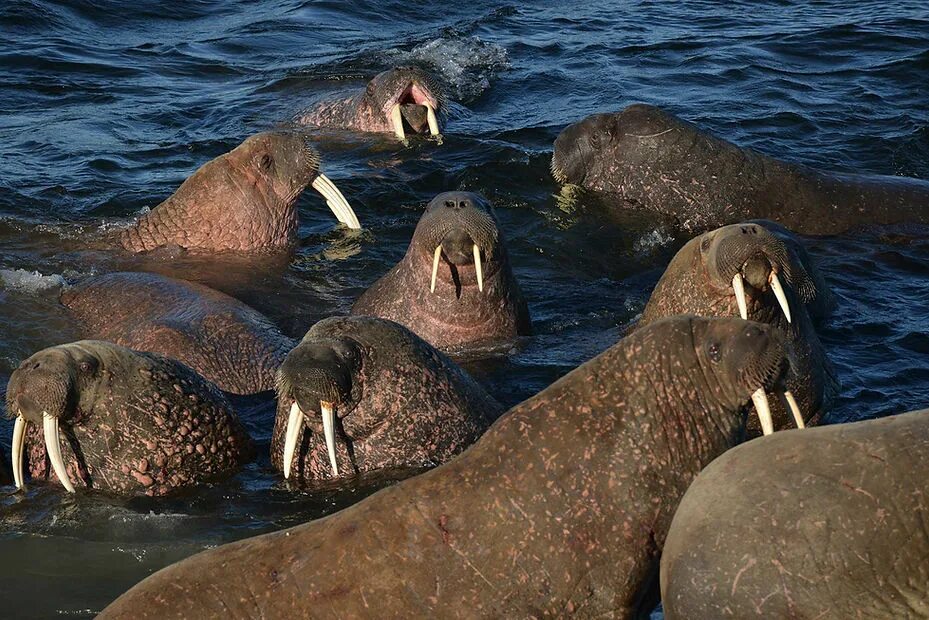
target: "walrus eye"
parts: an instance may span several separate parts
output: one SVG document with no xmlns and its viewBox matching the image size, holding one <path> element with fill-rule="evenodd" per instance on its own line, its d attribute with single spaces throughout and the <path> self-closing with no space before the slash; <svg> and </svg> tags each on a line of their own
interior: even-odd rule
<svg viewBox="0 0 929 620">
<path fill-rule="evenodd" d="M 260 167 L 264 170 L 269 170 L 273 164 L 273 159 L 268 153 L 262 156 L 260 163 Z"/>
<path fill-rule="evenodd" d="M 701 242 L 701 252 L 708 252 L 710 248 L 711 242 L 711 240 L 709 236 L 705 236 Z"/>
<path fill-rule="evenodd" d="M 82 373 L 89 374 L 95 370 L 95 364 L 89 361 L 85 360 L 85 361 L 80 362 L 79 367 Z"/>
<path fill-rule="evenodd" d="M 707 351 L 709 358 L 715 363 L 719 363 L 722 358 L 718 343 L 713 342 L 708 346 Z"/>
</svg>

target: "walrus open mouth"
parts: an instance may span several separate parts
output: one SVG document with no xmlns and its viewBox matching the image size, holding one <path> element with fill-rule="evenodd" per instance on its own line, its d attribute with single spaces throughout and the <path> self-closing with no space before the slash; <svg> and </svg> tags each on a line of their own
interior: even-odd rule
<svg viewBox="0 0 929 620">
<path fill-rule="evenodd" d="M 440 135 L 436 109 L 439 104 L 438 100 L 432 94 L 432 90 L 415 82 L 410 82 L 397 97 L 390 110 L 390 116 L 391 124 L 397 137 L 401 140 L 406 139 L 402 106 L 407 105 L 418 105 L 425 108 L 428 127 L 431 135 L 436 136 Z"/>
</svg>

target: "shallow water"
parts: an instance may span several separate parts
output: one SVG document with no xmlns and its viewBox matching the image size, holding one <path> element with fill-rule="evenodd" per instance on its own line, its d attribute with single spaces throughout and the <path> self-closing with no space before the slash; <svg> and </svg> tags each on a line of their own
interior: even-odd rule
<svg viewBox="0 0 929 620">
<path fill-rule="evenodd" d="M 526 398 L 617 340 L 642 307 L 677 242 L 643 222 L 626 222 L 596 202 L 563 200 L 548 172 L 552 141 L 563 126 L 595 111 L 616 110 L 637 100 L 660 105 L 729 139 L 781 157 L 838 170 L 929 177 L 929 108 L 924 104 L 929 74 L 929 11 L 924 2 L 729 3 L 724 11 L 714 2 L 531 3 L 520 7 L 494 3 L 223 1 L 125 3 L 114 0 L 50 2 L 7 0 L 0 5 L 0 347 L 0 385 L 32 351 L 77 337 L 55 302 L 62 281 L 82 274 L 120 269 L 147 269 L 202 281 L 250 302 L 295 337 L 323 317 L 347 312 L 355 297 L 402 256 L 424 204 L 440 190 L 463 189 L 481 192 L 495 203 L 515 269 L 530 305 L 536 331 L 508 356 L 467 365 L 508 406 Z M 366 229 L 361 234 L 335 228 L 328 210 L 311 191 L 300 198 L 302 242 L 291 260 L 254 263 L 204 262 L 181 256 L 143 261 L 83 250 L 81 243 L 101 227 L 116 226 L 166 198 L 198 165 L 238 144 L 247 135 L 285 123 L 316 100 L 358 87 L 377 71 L 397 63 L 418 63 L 438 73 L 453 99 L 443 146 L 417 139 L 405 148 L 386 138 L 320 135 L 323 169 L 350 199 Z M 0 497 L 0 569 L 7 617 L 89 616 L 151 571 L 205 547 L 312 519 L 361 498 L 366 490 L 312 495 L 293 493 L 277 480 L 264 456 L 233 481 L 171 500 L 114 501 L 94 496 L 65 497 L 58 489 L 32 485 L 28 494 Z M 872 234 L 809 241 L 839 299 L 838 311 L 820 332 L 845 386 L 830 422 L 871 418 L 925 406 L 929 377 L 929 241 Z M 237 401 L 250 429 L 266 454 L 274 410 L 267 397 Z M 9 455 L 10 424 L 0 422 L 0 443 Z"/>
</svg>

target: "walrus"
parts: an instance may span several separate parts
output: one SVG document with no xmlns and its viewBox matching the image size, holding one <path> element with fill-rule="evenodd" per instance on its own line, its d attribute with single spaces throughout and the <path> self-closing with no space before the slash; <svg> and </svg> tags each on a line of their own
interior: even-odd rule
<svg viewBox="0 0 929 620">
<path fill-rule="evenodd" d="M 444 111 L 445 95 L 435 80 L 425 71 L 416 67 L 397 67 L 380 73 L 368 82 L 365 89 L 345 98 L 326 102 L 296 117 L 299 124 L 346 129 L 363 132 L 392 132 L 401 140 L 405 140 L 407 133 L 441 135 L 441 118 Z"/>
<path fill-rule="evenodd" d="M 296 200 L 309 183 L 321 194 L 338 220 L 350 228 L 360 228 L 357 217 L 337 187 L 319 170 L 320 156 L 304 135 L 295 132 L 272 131 L 252 135 L 236 148 L 203 165 L 177 189 L 175 193 L 129 226 L 112 232 L 109 240 L 125 250 L 137 253 L 172 246 L 199 253 L 231 252 L 250 253 L 267 253 L 285 250 L 295 245 L 298 222 Z"/>
<path fill-rule="evenodd" d="M 449 463 L 381 491 L 347 509 L 311 523 L 213 549 L 166 568 L 141 582 L 103 611 L 99 618 L 232 618 L 337 616 L 342 617 L 537 617 L 577 614 L 587 617 L 647 615 L 655 603 L 646 595 L 657 582 L 658 558 L 674 509 L 690 482 L 705 465 L 742 438 L 749 396 L 761 386 L 773 386 L 785 367 L 783 338 L 775 328 L 735 318 L 673 317 L 639 330 L 502 416 L 475 445 Z"/>
<path fill-rule="evenodd" d="M 294 340 L 283 335 L 273 323 L 259 312 L 230 296 L 200 284 L 149 273 L 113 273 L 81 279 L 61 292 L 60 300 L 77 322 L 84 337 L 109 341 L 134 350 L 153 352 L 182 362 L 224 391 L 236 394 L 250 394 L 274 389 L 277 369 L 295 344 Z"/>
<path fill-rule="evenodd" d="M 229 476 L 255 455 L 253 443 L 222 393 L 183 364 L 155 354 L 137 352 L 108 342 L 85 340 L 43 349 L 22 362 L 9 379 L 6 397 L 7 414 L 15 419 L 12 447 L 13 470 L 16 487 L 24 486 L 23 464 L 25 451 L 32 479 L 57 479 L 66 490 L 73 493 L 78 486 L 120 495 L 162 495 L 207 481 Z"/>
<path fill-rule="evenodd" d="M 620 199 L 617 206 L 657 212 L 691 234 L 750 219 L 771 219 L 800 234 L 829 235 L 869 225 L 929 224 L 929 182 L 910 178 L 832 173 L 776 159 L 722 140 L 652 105 L 636 104 L 616 113 L 594 114 L 565 128 L 555 140 L 551 170 L 558 182 L 576 185 Z"/>
<path fill-rule="evenodd" d="M 278 406 L 271 447 L 271 464 L 290 480 L 303 483 L 344 478 L 378 470 L 432 466 L 445 462 L 475 442 L 504 409 L 448 357 L 402 326 L 391 321 L 367 317 L 326 318 L 312 327 L 297 347 L 290 352 L 278 371 Z"/>
<path fill-rule="evenodd" d="M 702 316 L 738 316 L 774 326 L 785 334 L 793 368 L 786 381 L 786 403 L 776 399 L 772 402 L 773 427 L 758 429 L 753 418 L 749 424 L 750 436 L 796 425 L 801 427 L 816 423 L 831 405 L 839 390 L 837 375 L 816 332 L 811 315 L 819 319 L 824 318 L 834 303 L 831 291 L 815 264 L 802 248 L 802 244 L 785 229 L 769 222 L 748 222 L 722 227 L 691 239 L 673 258 L 654 289 L 638 323 L 641 327 L 665 317 L 680 314 L 694 314 Z"/>
<path fill-rule="evenodd" d="M 666 619 L 715 618 L 924 618 L 929 616 L 929 501 L 925 483 L 929 475 L 929 409 L 874 420 L 784 432 L 745 444 L 721 456 L 699 475 L 684 497 L 673 520 L 661 563 L 661 591 Z"/>
<path fill-rule="evenodd" d="M 509 263 L 504 240 L 491 206 L 482 196 L 468 192 L 447 192 L 438 195 L 429 203 L 417 226 L 406 254 L 400 262 L 362 294 L 350 310 L 352 314 L 386 318 L 406 326 L 435 347 L 445 350 L 476 346 L 480 343 L 505 342 L 530 332 L 530 319 L 527 305 Z"/>
</svg>

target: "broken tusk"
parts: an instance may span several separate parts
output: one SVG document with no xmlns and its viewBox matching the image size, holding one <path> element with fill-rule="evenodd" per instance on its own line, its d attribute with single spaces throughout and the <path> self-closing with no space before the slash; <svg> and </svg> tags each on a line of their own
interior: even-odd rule
<svg viewBox="0 0 929 620">
<path fill-rule="evenodd" d="M 23 452 L 25 440 L 25 433 L 27 422 L 20 412 L 16 419 L 13 432 L 11 455 L 14 480 L 16 488 L 19 489 L 23 487 Z"/>
<path fill-rule="evenodd" d="M 431 104 L 427 103 L 423 104 L 426 108 L 427 112 L 427 120 L 429 127 L 431 135 L 436 136 L 440 135 L 438 123 L 436 115 L 435 110 Z"/>
<path fill-rule="evenodd" d="M 733 278 L 732 283 L 741 318 L 747 320 L 748 317 L 747 312 L 747 306 L 743 282 L 741 273 L 737 272 Z"/>
<path fill-rule="evenodd" d="M 396 103 L 391 110 L 391 123 L 396 136 L 401 140 L 405 140 L 405 133 L 403 128 L 403 124 L 400 105 Z"/>
<path fill-rule="evenodd" d="M 776 272 L 772 271 L 769 278 L 769 282 L 772 290 L 789 324 L 791 321 L 791 315 L 787 299 Z"/>
<path fill-rule="evenodd" d="M 64 488 L 70 493 L 74 493 L 75 489 L 71 482 L 65 465 L 60 452 L 59 423 L 58 418 L 50 415 L 46 412 L 43 412 L 43 427 L 45 444 L 47 453 L 55 473 Z"/>
<path fill-rule="evenodd" d="M 334 411 L 332 403 L 320 401 L 324 433 L 330 462 L 335 476 L 339 475 L 336 458 L 335 447 L 334 418 Z"/>
<path fill-rule="evenodd" d="M 351 229 L 361 229 L 360 223 L 355 213 L 343 195 L 331 180 L 322 173 L 319 173 L 312 183 L 312 187 L 323 196 L 331 210 L 337 219 Z"/>
<path fill-rule="evenodd" d="M 477 244 L 473 244 L 474 266 L 475 264 L 476 277 L 478 285 L 479 291 L 483 292 L 483 277 L 480 250 L 479 246 Z"/>
<path fill-rule="evenodd" d="M 284 478 L 288 479 L 291 471 L 293 459 L 296 451 L 297 443 L 304 421 L 304 415 L 299 406 L 295 400 L 290 410 L 285 435 L 285 442 L 283 458 Z"/>
<path fill-rule="evenodd" d="M 771 435 L 774 431 L 773 426 L 773 422 L 767 398 L 765 393 L 764 388 L 759 388 L 753 393 L 751 397 L 761 424 L 764 435 Z"/>
<path fill-rule="evenodd" d="M 801 429 L 805 428 L 805 423 L 798 405 L 794 396 L 790 390 L 784 390 L 783 395 L 784 399 L 786 402 L 787 407 L 791 412 L 795 421 L 797 428 Z"/>
<path fill-rule="evenodd" d="M 441 244 L 435 248 L 432 270 L 430 291 L 434 294 L 436 283 L 438 266 L 441 255 L 442 248 Z"/>
</svg>

